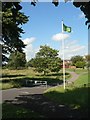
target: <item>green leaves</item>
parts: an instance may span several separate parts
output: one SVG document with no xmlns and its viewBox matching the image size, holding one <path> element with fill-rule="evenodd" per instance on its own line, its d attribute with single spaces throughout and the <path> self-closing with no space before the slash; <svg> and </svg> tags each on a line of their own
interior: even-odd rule
<svg viewBox="0 0 90 120">
<path fill-rule="evenodd" d="M 23 67 L 25 67 L 26 62 L 26 58 L 25 53 L 21 53 L 18 51 L 16 51 L 12 53 L 11 52 L 8 63 L 8 67 L 12 69 L 19 69 Z"/>
<path fill-rule="evenodd" d="M 84 58 L 82 56 L 76 55 L 78 56 L 73 56 L 71 59 L 73 65 L 74 65 L 78 68 L 84 68 L 84 67 L 86 64 Z"/>
<path fill-rule="evenodd" d="M 60 69 L 61 59 L 57 57 L 58 55 L 58 51 L 54 49 L 50 48 L 51 47 L 44 45 L 46 46 L 40 46 L 40 49 L 38 53 L 37 51 L 36 57 L 32 59 L 29 61 L 29 65 L 31 65 L 31 66 L 36 68 L 36 71 L 41 72 L 43 72 L 45 76 L 48 72 L 52 71 L 50 72 L 56 72 L 60 71 Z"/>
<path fill-rule="evenodd" d="M 28 17 L 21 12 L 20 11 L 22 8 L 22 6 L 18 5 L 21 3 L 17 2 L 8 2 L 10 3 L 6 2 L 3 2 L 2 5 L 2 41 L 4 44 L 3 43 L 3 47 L 5 50 L 7 45 L 8 54 L 9 53 L 16 51 L 14 50 L 19 50 L 17 51 L 22 52 L 24 47 L 25 47 L 25 46 L 21 38 L 21 33 L 23 34 L 24 32 L 22 28 L 21 29 L 20 25 L 27 23 L 28 19 Z"/>
</svg>

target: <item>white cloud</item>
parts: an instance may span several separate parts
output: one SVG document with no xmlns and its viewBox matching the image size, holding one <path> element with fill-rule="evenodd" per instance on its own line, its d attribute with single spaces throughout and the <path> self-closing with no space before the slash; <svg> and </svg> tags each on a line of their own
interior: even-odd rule
<svg viewBox="0 0 90 120">
<path fill-rule="evenodd" d="M 53 40 L 58 41 L 64 40 L 70 37 L 69 36 L 68 34 L 59 33 L 52 36 L 52 38 Z"/>
<path fill-rule="evenodd" d="M 73 56 L 80 55 L 82 56 L 86 54 L 87 52 L 88 54 L 88 50 L 87 46 L 81 45 L 77 43 L 79 42 L 75 40 L 69 41 L 71 40 L 67 41 L 69 40 L 66 41 L 65 44 L 64 53 L 64 57 L 65 59 L 69 59 Z M 63 52 L 61 47 L 59 54 L 59 55 L 62 59 L 63 55 Z M 68 44 L 67 43 L 67 42 L 68 41 Z"/>
<path fill-rule="evenodd" d="M 24 44 L 28 45 L 35 41 L 36 38 L 34 37 L 30 37 L 32 38 L 27 38 L 23 40 L 24 42 Z"/>
<path fill-rule="evenodd" d="M 38 48 L 34 48 L 33 46 L 33 42 L 37 39 L 34 37 L 30 37 L 32 38 L 27 38 L 23 40 L 26 45 L 27 45 L 24 49 L 25 54 L 26 52 L 26 57 L 27 61 L 34 57 L 36 52 L 38 51 Z"/>
<path fill-rule="evenodd" d="M 85 16 L 83 12 L 79 15 L 79 18 L 84 18 Z"/>
</svg>

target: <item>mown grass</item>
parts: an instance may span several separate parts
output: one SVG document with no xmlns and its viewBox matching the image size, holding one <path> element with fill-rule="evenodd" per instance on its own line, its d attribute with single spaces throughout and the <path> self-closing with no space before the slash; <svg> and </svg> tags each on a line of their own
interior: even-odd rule
<svg viewBox="0 0 90 120">
<path fill-rule="evenodd" d="M 75 86 L 81 86 L 85 84 L 89 84 L 90 82 L 90 74 L 86 73 L 83 74 L 74 82 Z"/>
<path fill-rule="evenodd" d="M 66 68 L 67 71 L 71 71 L 72 73 L 72 71 L 78 74 L 80 74 L 84 72 L 88 72 L 88 70 L 87 69 L 79 68 L 73 69 L 75 68 Z"/>
<path fill-rule="evenodd" d="M 24 108 L 19 106 L 17 106 L 13 104 L 9 104 L 3 103 L 2 108 L 2 119 L 12 118 L 16 118 L 14 119 L 19 118 L 36 118 L 40 117 L 39 113 L 37 113 L 29 109 Z"/>
<path fill-rule="evenodd" d="M 59 86 L 60 87 L 56 87 L 50 88 L 49 89 L 45 91 L 44 95 L 50 99 L 56 102 L 63 104 L 68 105 L 73 108 L 80 108 L 87 109 L 88 107 L 88 101 L 89 97 L 88 93 L 90 92 L 90 86 L 86 87 L 88 86 L 84 87 L 84 84 L 88 84 L 90 81 L 90 79 L 88 79 L 88 73 L 82 75 L 74 82 L 73 86 L 72 84 L 67 86 L 66 85 L 66 90 L 62 89 L 64 88 Z"/>
</svg>

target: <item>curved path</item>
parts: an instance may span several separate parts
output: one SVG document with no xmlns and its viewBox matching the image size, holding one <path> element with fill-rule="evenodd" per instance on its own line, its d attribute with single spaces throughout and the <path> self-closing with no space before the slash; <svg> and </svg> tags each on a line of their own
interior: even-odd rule
<svg viewBox="0 0 90 120">
<path fill-rule="evenodd" d="M 68 83 L 72 83 L 73 82 L 77 79 L 79 79 L 77 78 L 81 75 L 79 74 L 74 73 L 76 72 L 66 71 L 71 74 L 72 77 L 68 80 Z"/>
</svg>

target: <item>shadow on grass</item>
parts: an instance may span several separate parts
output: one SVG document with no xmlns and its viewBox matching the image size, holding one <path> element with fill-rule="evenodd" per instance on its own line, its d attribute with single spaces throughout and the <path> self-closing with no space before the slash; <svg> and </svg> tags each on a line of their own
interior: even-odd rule
<svg viewBox="0 0 90 120">
<path fill-rule="evenodd" d="M 0 82 L 4 83 L 3 84 L 7 83 L 11 83 L 13 85 L 13 89 L 15 87 L 31 87 L 35 86 L 34 83 L 35 80 L 40 81 L 47 81 L 47 85 L 52 86 L 54 86 L 59 85 L 63 83 L 63 81 L 59 79 L 51 78 L 46 77 L 42 78 L 32 77 L 33 78 L 25 77 L 23 78 L 17 78 L 13 79 L 15 78 L 11 79 L 7 79 L 9 80 L 4 79 L 1 81 Z M 28 84 L 26 84 L 26 82 L 28 79 Z M 32 83 L 32 81 L 33 81 L 33 82 Z"/>
<path fill-rule="evenodd" d="M 69 108 L 69 104 L 67 105 L 61 103 L 57 103 L 49 99 L 42 94 L 29 94 L 27 95 L 21 95 L 15 98 L 15 100 L 9 100 L 5 101 L 5 104 L 9 104 L 13 105 L 12 104 L 16 106 L 18 109 L 18 106 L 22 108 L 27 109 L 33 111 L 37 113 L 39 113 L 40 116 L 38 117 L 43 116 L 45 118 L 56 118 L 54 119 L 59 118 L 87 118 L 87 114 L 86 111 L 78 110 L 79 109 L 74 109 L 70 107 Z M 59 96 L 63 97 L 63 95 L 56 92 L 51 93 L 53 92 L 49 93 L 53 95 L 54 98 L 54 93 L 57 99 L 58 97 L 61 98 Z M 68 91 L 64 94 L 68 94 L 67 95 L 71 93 L 67 93 L 70 91 Z M 3 113 L 5 114 L 4 110 Z M 70 97 L 69 99 L 72 97 L 68 96 Z M 29 117 L 31 116 L 26 116 Z M 73 101 L 72 102 L 73 104 Z"/>
<path fill-rule="evenodd" d="M 45 95 L 46 96 L 51 99 L 57 102 L 71 106 L 72 108 L 83 109 L 88 109 L 89 106 L 88 105 L 90 97 L 89 98 L 90 86 L 89 88 L 87 87 L 83 87 L 79 88 L 75 88 L 71 90 L 70 89 L 66 89 L 64 93 L 62 92 L 54 91 L 46 92 Z"/>
</svg>

